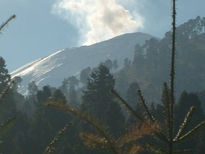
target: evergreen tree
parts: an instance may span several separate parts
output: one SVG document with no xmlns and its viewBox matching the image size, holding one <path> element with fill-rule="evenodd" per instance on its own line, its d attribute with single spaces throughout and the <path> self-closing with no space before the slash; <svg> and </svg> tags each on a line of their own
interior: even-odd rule
<svg viewBox="0 0 205 154">
<path fill-rule="evenodd" d="M 33 96 L 37 94 L 38 88 L 35 82 L 36 81 L 32 81 L 32 82 L 28 84 L 28 94 L 31 96 Z"/>
<path fill-rule="evenodd" d="M 102 64 L 105 66 L 110 70 L 112 70 L 113 66 L 113 62 L 109 59 L 108 59 Z"/>
<path fill-rule="evenodd" d="M 96 71 L 92 72 L 88 80 L 88 83 L 86 88 L 83 93 L 82 100 L 83 98 L 82 109 L 88 112 L 93 116 L 95 116 L 98 120 L 102 122 L 110 128 L 111 132 L 115 134 L 115 135 L 119 135 L 120 131 L 124 124 L 124 118 L 119 105 L 116 101 L 114 97 L 110 94 L 110 90 L 114 88 L 115 81 L 113 77 L 110 73 L 108 68 L 101 64 Z"/>
<path fill-rule="evenodd" d="M 43 90 L 38 91 L 37 94 L 38 104 L 42 105 L 43 104 L 48 100 L 48 98 L 52 96 L 52 94 L 51 90 L 49 86 L 45 86 L 44 85 Z"/>
<path fill-rule="evenodd" d="M 191 120 L 189 124 L 185 130 L 184 131 L 186 132 L 192 128 L 203 120 L 204 120 L 204 116 L 202 106 L 201 108 L 201 103 L 196 93 L 187 93 L 185 90 L 181 95 L 178 103 L 176 106 L 175 122 L 176 128 L 177 130 L 183 121 L 186 114 L 192 106 L 194 106 L 196 111 L 193 112 L 195 113 L 191 116 Z M 195 152 L 198 154 L 202 147 L 199 149 L 198 145 L 203 141 L 200 141 L 201 137 L 205 135 L 203 131 L 191 137 L 182 144 L 180 144 L 181 148 L 190 147 L 188 148 L 195 149 Z M 203 145 L 205 145 L 204 143 Z M 200 154 L 202 154 L 201 152 Z"/>
<path fill-rule="evenodd" d="M 199 98 L 202 104 L 201 104 L 204 112 L 205 114 L 205 90 L 204 90 L 200 92 L 199 91 L 198 96 Z"/>
<path fill-rule="evenodd" d="M 67 78 L 63 80 L 62 83 L 62 84 L 59 88 L 63 93 L 66 97 L 67 99 L 68 95 L 68 79 Z"/>
<path fill-rule="evenodd" d="M 43 89 L 38 91 L 37 94 L 37 100 L 38 102 L 36 111 L 31 118 L 30 127 L 28 131 L 29 152 L 27 152 L 32 154 L 37 153 L 43 153 L 46 147 L 52 139 L 59 129 L 60 129 L 69 121 L 70 117 L 59 111 L 45 107 L 44 104 L 50 99 L 54 99 L 57 103 L 61 104 L 65 104 L 66 100 L 65 101 L 65 97 L 62 92 L 58 89 L 53 92 L 49 86 L 44 86 Z"/>
<path fill-rule="evenodd" d="M 85 86 L 87 84 L 88 78 L 91 71 L 91 69 L 92 68 L 88 67 L 84 69 L 83 69 L 80 74 L 80 82 L 84 84 Z"/>
<path fill-rule="evenodd" d="M 115 71 L 118 67 L 118 63 L 116 59 L 113 61 L 113 68 Z"/>
<path fill-rule="evenodd" d="M 66 98 L 63 93 L 62 93 L 60 89 L 59 89 L 55 90 L 55 91 L 53 95 L 53 97 L 54 101 L 65 104 L 66 102 Z"/>
<path fill-rule="evenodd" d="M 137 82 L 132 82 L 134 83 L 131 83 L 127 91 L 126 98 L 127 101 L 131 107 L 136 108 L 136 106 L 138 103 L 137 91 L 139 88 L 139 86 Z"/>
<path fill-rule="evenodd" d="M 3 88 L 4 90 L 6 86 L 7 87 L 10 81 L 10 76 L 7 69 L 6 68 L 5 60 L 1 57 L 0 58 L 0 94 L 3 90 Z"/>
<path fill-rule="evenodd" d="M 192 118 L 194 123 L 192 123 L 192 125 L 196 125 L 197 124 L 201 121 L 203 120 L 203 110 L 201 106 L 201 103 L 197 95 L 198 94 L 192 93 L 187 93 L 185 90 L 181 95 L 178 103 L 176 109 L 176 120 L 180 123 L 182 122 L 188 110 L 193 106 L 196 108 L 196 112 L 194 113 Z M 176 125 L 179 126 L 178 122 Z"/>
<path fill-rule="evenodd" d="M 14 77 L 13 79 L 13 83 L 14 81 L 12 89 L 15 91 L 17 91 L 22 81 L 22 78 L 17 76 L 18 77 Z"/>
<path fill-rule="evenodd" d="M 137 91 L 139 88 L 139 86 L 137 82 L 132 82 L 134 83 L 131 83 L 127 91 L 126 98 L 126 100 L 130 106 L 134 109 L 135 109 L 135 110 L 138 114 L 142 114 L 138 101 Z M 129 114 L 128 123 L 128 124 L 132 124 L 136 123 L 137 119 L 131 114 Z M 126 113 L 130 113 L 126 110 L 124 110 L 128 112 Z"/>
<path fill-rule="evenodd" d="M 30 118 L 36 110 L 36 108 L 38 105 L 37 106 L 38 102 L 37 96 L 38 90 L 38 88 L 35 82 L 36 81 L 32 81 L 32 82 L 28 84 L 28 94 L 25 98 L 25 102 L 26 101 L 23 106 L 23 110 Z"/>
<path fill-rule="evenodd" d="M 120 71 L 116 76 L 116 81 L 115 88 L 118 90 L 122 97 L 126 97 L 126 93 L 129 86 L 128 73 L 127 75 L 126 69 L 124 69 Z"/>
<path fill-rule="evenodd" d="M 68 92 L 68 99 L 71 104 L 78 104 L 78 99 L 77 101 L 78 95 L 77 97 L 76 87 L 79 83 L 79 80 L 74 76 L 72 76 L 68 78 L 68 83 L 69 87 Z"/>
<path fill-rule="evenodd" d="M 138 44 L 135 46 L 135 51 L 133 63 L 135 66 L 135 68 L 139 69 L 141 69 L 137 71 L 139 72 L 144 68 L 141 68 L 145 65 L 143 65 L 145 62 L 145 58 L 143 54 L 143 47 Z M 145 45 L 148 43 L 147 41 Z"/>
<path fill-rule="evenodd" d="M 16 93 L 15 89 L 12 89 L 13 83 L 11 86 L 11 80 L 10 76 L 6 67 L 5 61 L 1 56 L 0 58 L 0 94 L 5 97 L 2 97 L 0 100 L 0 121 L 5 121 L 9 117 L 13 117 L 16 112 L 16 106 L 14 98 L 14 94 Z"/>
</svg>

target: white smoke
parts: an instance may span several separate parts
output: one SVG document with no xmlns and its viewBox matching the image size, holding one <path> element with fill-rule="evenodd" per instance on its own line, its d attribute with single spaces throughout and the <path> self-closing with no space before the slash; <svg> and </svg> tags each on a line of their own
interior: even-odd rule
<svg viewBox="0 0 205 154">
<path fill-rule="evenodd" d="M 98 42 L 111 38 L 115 36 L 130 32 L 133 32 L 143 27 L 143 19 L 136 11 L 132 13 L 127 9 L 120 3 L 115 0 L 58 0 L 54 6 L 53 11 L 61 16 L 67 20 L 71 23 L 76 25 L 81 35 L 81 43 L 85 45 L 89 45 Z M 129 0 L 123 0 L 125 1 L 129 2 Z"/>
</svg>

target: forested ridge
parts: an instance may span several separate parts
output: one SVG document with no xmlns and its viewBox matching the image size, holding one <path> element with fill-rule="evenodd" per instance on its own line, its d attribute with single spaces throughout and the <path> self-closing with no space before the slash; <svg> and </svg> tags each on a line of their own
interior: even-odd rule
<svg viewBox="0 0 205 154">
<path fill-rule="evenodd" d="M 204 77 L 205 69 L 203 63 L 205 47 L 204 45 L 205 37 L 205 19 L 199 17 L 184 24 L 175 29 L 175 0 L 173 0 L 173 27 L 172 31 L 167 33 L 163 39 L 152 39 L 148 41 L 142 46 L 136 45 L 135 55 L 133 60 L 125 59 L 124 67 L 117 72 L 113 74 L 113 69 L 117 69 L 117 62 L 113 62 L 109 60 L 103 62 L 96 68 L 87 68 L 81 71 L 79 79 L 73 76 L 64 79 L 60 87 L 52 87 L 48 85 L 39 90 L 34 81 L 28 85 L 28 95 L 25 96 L 17 92 L 22 80 L 20 77 L 11 78 L 6 67 L 6 61 L 0 56 L 0 122 L 3 122 L 0 126 L 0 152 L 7 154 L 52 154 L 65 154 L 70 153 L 75 154 L 99 154 L 103 153 L 130 154 L 141 153 L 139 154 L 166 153 L 170 154 L 177 153 L 186 153 L 203 154 L 205 149 L 205 120 L 205 87 Z M 175 95 L 175 71 L 176 73 L 176 98 Z M 170 85 L 167 84 L 169 75 L 171 80 Z M 174 61 L 176 52 L 176 62 Z M 170 57 L 170 49 L 172 52 Z"/>
</svg>

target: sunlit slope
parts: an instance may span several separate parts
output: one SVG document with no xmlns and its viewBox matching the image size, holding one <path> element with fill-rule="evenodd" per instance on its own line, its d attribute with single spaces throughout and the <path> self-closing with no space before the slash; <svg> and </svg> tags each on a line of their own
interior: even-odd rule
<svg viewBox="0 0 205 154">
<path fill-rule="evenodd" d="M 41 87 L 48 84 L 52 86 L 59 86 L 64 78 L 74 75 L 78 75 L 81 70 L 89 66 L 92 68 L 97 66 L 98 64 L 107 60 L 108 59 L 113 60 L 117 60 L 120 68 L 122 66 L 125 58 L 133 59 L 134 51 L 136 44 L 144 44 L 145 40 L 149 40 L 151 37 L 150 35 L 142 33 L 131 33 L 129 34 L 125 34 L 106 41 L 101 42 L 93 45 L 73 48 L 64 49 L 56 52 L 46 57 L 27 64 L 11 73 L 12 77 L 19 76 L 23 79 L 22 85 L 20 89 L 21 92 L 25 93 L 28 83 L 35 81 L 37 85 Z"/>
</svg>

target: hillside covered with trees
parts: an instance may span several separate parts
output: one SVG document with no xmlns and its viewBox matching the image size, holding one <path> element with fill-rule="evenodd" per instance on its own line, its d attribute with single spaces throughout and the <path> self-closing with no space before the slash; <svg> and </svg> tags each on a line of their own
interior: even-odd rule
<svg viewBox="0 0 205 154">
<path fill-rule="evenodd" d="M 116 72 L 117 62 L 107 61 L 102 63 L 96 68 L 87 68 L 81 71 L 79 79 L 73 76 L 64 79 L 60 87 L 54 87 L 47 85 L 40 89 L 37 87 L 35 82 L 31 82 L 28 86 L 28 95 L 24 96 L 18 92 L 18 88 L 22 80 L 19 76 L 12 79 L 6 67 L 6 61 L 0 56 L 0 123 L 0 153 L 11 154 L 94 154 L 167 154 L 184 153 L 203 154 L 205 149 L 205 78 L 205 69 L 203 63 L 205 47 L 204 45 L 205 37 L 205 18 L 198 17 L 176 28 L 176 15 L 175 0 L 173 0 L 172 25 L 172 31 L 167 33 L 163 39 L 151 39 L 141 46 L 136 44 L 135 55 L 132 62 L 125 58 L 124 67 Z"/>
</svg>

